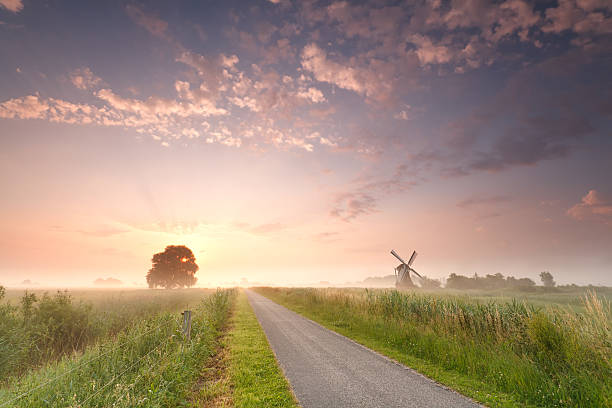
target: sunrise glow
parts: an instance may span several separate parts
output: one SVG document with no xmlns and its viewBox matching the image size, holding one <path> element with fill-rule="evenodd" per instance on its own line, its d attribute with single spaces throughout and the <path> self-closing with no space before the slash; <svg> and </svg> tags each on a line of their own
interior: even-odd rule
<svg viewBox="0 0 612 408">
<path fill-rule="evenodd" d="M 338 284 L 393 274 L 398 262 L 388 252 L 395 248 L 403 257 L 417 249 L 419 273 L 444 280 L 451 272 L 465 275 L 499 273 L 537 280 L 539 272 L 550 271 L 559 283 L 612 284 L 612 158 L 611 8 L 609 2 L 465 2 L 241 1 L 205 2 L 35 2 L 0 0 L 0 227 L 0 285 L 89 286 L 98 278 L 114 277 L 127 286 L 144 287 L 152 256 L 170 245 L 185 245 L 194 252 L 199 286 Z"/>
</svg>

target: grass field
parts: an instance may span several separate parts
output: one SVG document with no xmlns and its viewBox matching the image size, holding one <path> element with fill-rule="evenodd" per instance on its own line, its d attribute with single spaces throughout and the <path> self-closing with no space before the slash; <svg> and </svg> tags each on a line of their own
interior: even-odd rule
<svg viewBox="0 0 612 408">
<path fill-rule="evenodd" d="M 549 293 L 531 294 L 529 300 L 517 300 L 509 293 L 497 298 L 483 292 L 475 292 L 468 295 L 438 291 L 434 293 L 402 293 L 391 290 L 336 289 L 297 289 L 257 288 L 258 292 L 277 302 L 365 345 L 405 364 L 489 406 L 588 407 L 612 407 L 612 316 L 606 292 L 601 298 L 592 293 L 580 299 L 580 293 L 552 293 L 553 302 Z"/>
<path fill-rule="evenodd" d="M 4 385 L 0 390 L 0 407 L 98 407 L 102 406 L 129 407 L 137 406 L 150 407 L 184 406 L 199 375 L 201 365 L 214 354 L 219 328 L 225 324 L 235 292 L 231 290 L 222 291 L 181 290 L 177 291 L 150 291 L 143 298 L 143 293 L 125 294 L 114 293 L 125 302 L 114 301 L 115 312 L 108 311 L 105 299 L 93 304 L 76 302 L 65 293 L 48 297 L 31 305 L 30 318 L 44 312 L 53 320 L 56 315 L 63 317 L 58 329 L 60 334 L 73 333 L 65 330 L 66 325 L 83 331 L 91 324 L 103 323 L 103 319 L 109 316 L 139 316 L 129 320 L 115 333 L 101 331 L 85 343 L 73 343 L 74 351 L 63 351 L 45 362 L 38 361 L 27 371 L 5 377 Z M 181 324 L 179 311 L 188 304 L 193 311 L 191 341 L 186 341 L 180 331 Z M 12 322 L 18 325 L 25 315 L 23 307 L 4 304 L 3 313 L 13 318 Z M 142 314 L 136 312 L 140 305 L 149 312 Z M 4 330 L 0 335 L 6 335 L 8 326 L 4 320 Z M 0 341 L 6 342 L 6 337 L 0 337 Z"/>
<path fill-rule="evenodd" d="M 13 290 L 5 291 L 0 286 L 0 383 L 61 357 L 83 351 L 85 347 L 97 341 L 113 337 L 129 326 L 148 319 L 162 312 L 178 312 L 198 303 L 211 290 L 195 289 L 176 291 L 150 290 L 97 290 L 57 291 L 53 292 Z"/>
</svg>

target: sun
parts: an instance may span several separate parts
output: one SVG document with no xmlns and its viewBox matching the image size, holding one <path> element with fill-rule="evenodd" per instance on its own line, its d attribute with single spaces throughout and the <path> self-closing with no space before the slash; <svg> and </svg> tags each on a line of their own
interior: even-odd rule
<svg viewBox="0 0 612 408">
<path fill-rule="evenodd" d="M 182 259 L 181 257 L 181 262 L 183 262 L 184 263 L 188 261 L 188 258 L 184 257 Z"/>
</svg>

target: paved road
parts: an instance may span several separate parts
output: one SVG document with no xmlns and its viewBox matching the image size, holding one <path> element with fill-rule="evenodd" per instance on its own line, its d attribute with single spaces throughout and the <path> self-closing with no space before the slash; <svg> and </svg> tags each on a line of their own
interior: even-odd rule
<svg viewBox="0 0 612 408">
<path fill-rule="evenodd" d="M 277 304 L 253 291 L 247 291 L 248 298 L 275 354 L 302 408 L 336 408 L 379 407 L 383 408 L 404 407 L 451 407 L 456 408 L 481 406 L 461 395 L 441 386 L 411 369 L 390 360 Z"/>
</svg>

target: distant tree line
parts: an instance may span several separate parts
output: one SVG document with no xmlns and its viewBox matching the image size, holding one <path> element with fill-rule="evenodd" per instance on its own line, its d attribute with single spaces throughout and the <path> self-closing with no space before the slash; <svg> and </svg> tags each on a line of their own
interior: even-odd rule
<svg viewBox="0 0 612 408">
<path fill-rule="evenodd" d="M 446 284 L 446 288 L 457 289 L 512 289 L 533 288 L 536 284 L 534 281 L 528 278 L 516 278 L 512 276 L 504 277 L 501 273 L 489 274 L 483 277 L 479 276 L 475 273 L 473 277 L 469 277 L 452 273 L 447 279 Z"/>
<path fill-rule="evenodd" d="M 446 288 L 455 289 L 527 289 L 534 288 L 536 284 L 531 278 L 516 278 L 512 276 L 504 277 L 502 273 L 488 274 L 483 277 L 476 274 L 472 277 L 469 277 L 452 273 L 447 279 L 446 284 Z M 546 271 L 540 273 L 540 277 L 543 287 L 553 288 L 556 284 L 551 273 Z"/>
</svg>

